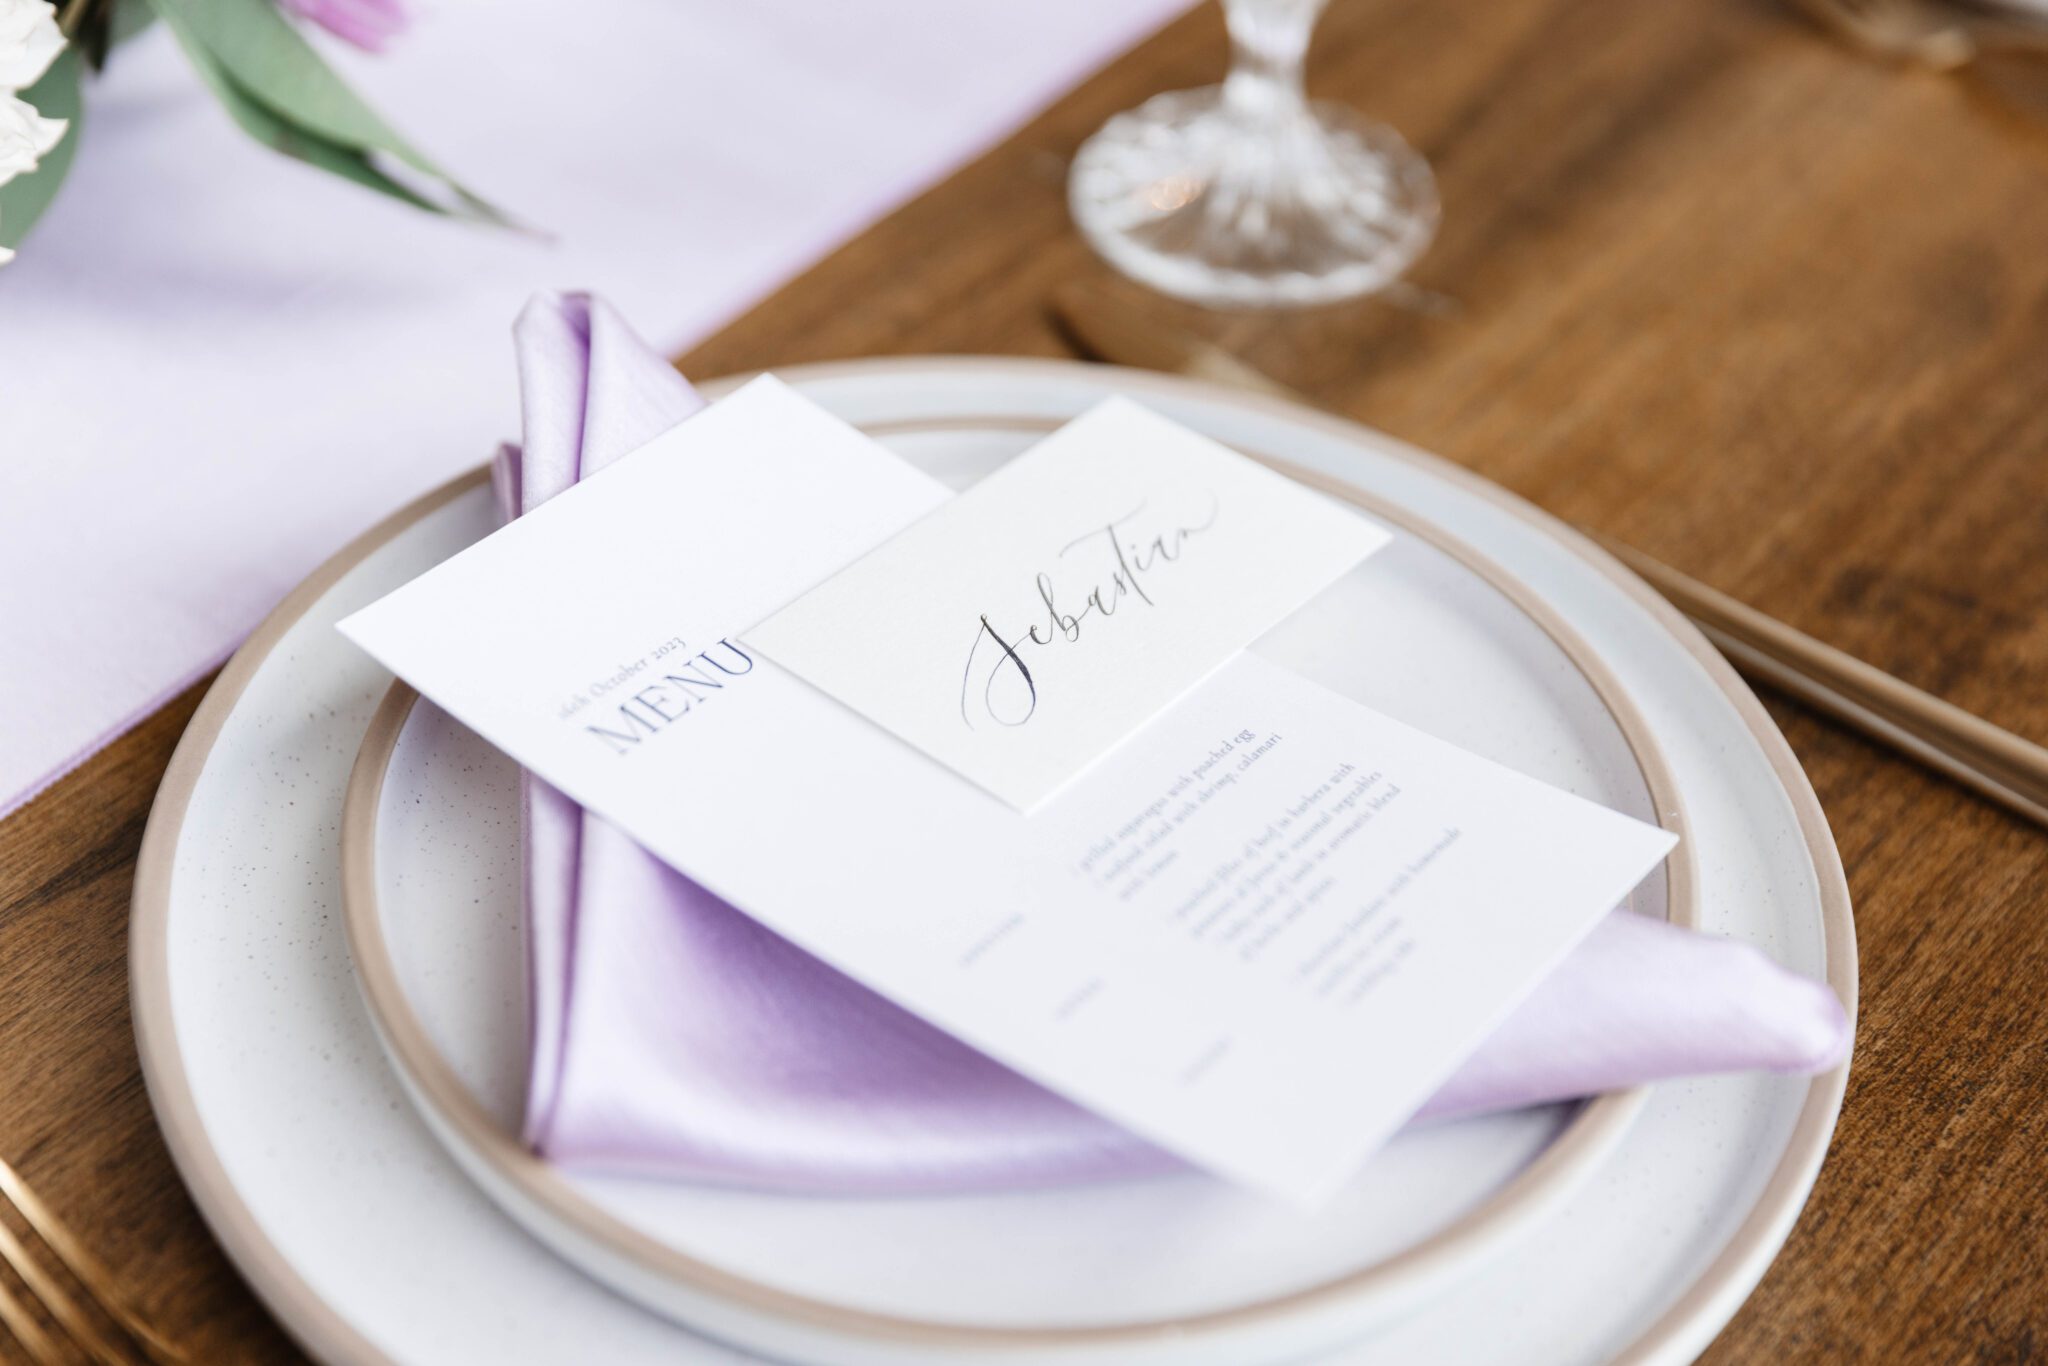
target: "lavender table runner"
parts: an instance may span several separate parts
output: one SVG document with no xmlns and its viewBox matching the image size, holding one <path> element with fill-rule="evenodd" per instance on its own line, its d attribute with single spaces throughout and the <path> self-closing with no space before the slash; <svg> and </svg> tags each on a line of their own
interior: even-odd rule
<svg viewBox="0 0 2048 1366">
<path fill-rule="evenodd" d="M 0 816 L 221 660 L 285 592 L 329 553 L 406 499 L 474 464 L 514 425 L 502 327 L 532 291 L 567 279 L 592 282 L 626 305 L 665 350 L 705 335 L 851 233 L 1001 136 L 1065 88 L 1182 8 L 1186 0 L 902 0 L 878 7 L 793 0 L 627 0 L 570 7 L 544 0 L 414 0 L 417 23 L 380 58 L 338 48 L 332 57 L 389 118 L 485 194 L 553 234 L 547 241 L 435 221 L 268 153 L 237 134 L 160 30 L 123 47 L 89 96 L 78 162 L 62 196 L 0 280 L 0 647 L 8 692 L 0 716 Z"/>
</svg>

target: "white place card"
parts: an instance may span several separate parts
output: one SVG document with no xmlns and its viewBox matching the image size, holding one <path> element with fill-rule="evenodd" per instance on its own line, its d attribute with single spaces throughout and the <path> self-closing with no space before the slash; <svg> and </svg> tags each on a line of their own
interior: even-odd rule
<svg viewBox="0 0 2048 1366">
<path fill-rule="evenodd" d="M 1021 810 L 1031 810 L 1215 669 L 1387 541 L 1387 533 L 1349 509 L 1125 399 L 1108 400 L 744 634 L 744 642 Z"/>
<path fill-rule="evenodd" d="M 777 932 L 985 1052 L 1204 1168 L 1308 1206 L 1326 1198 L 1429 1096 L 1526 992 L 1669 852 L 1672 836 L 1433 740 L 1249 653 L 1239 653 L 1027 816 L 744 644 L 747 629 L 946 501 L 937 485 L 773 381 L 761 380 L 342 623 L 350 637 L 520 762 Z"/>
</svg>

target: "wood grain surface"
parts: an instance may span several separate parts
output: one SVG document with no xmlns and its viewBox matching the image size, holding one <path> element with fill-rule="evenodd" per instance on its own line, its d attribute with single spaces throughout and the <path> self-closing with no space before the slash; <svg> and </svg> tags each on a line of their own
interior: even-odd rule
<svg viewBox="0 0 2048 1366">
<path fill-rule="evenodd" d="M 1444 229 L 1404 297 L 1293 315 L 1219 315 L 1155 305 L 1326 404 L 1484 473 L 1562 516 L 1612 534 L 1813 634 L 2035 740 L 2048 739 L 2048 128 L 1977 84 L 1865 63 L 1765 0 L 1338 0 L 1318 37 L 1311 84 L 1401 127 L 1438 169 Z M 1855 895 L 1864 978 L 1857 1059 L 1834 1149 L 1788 1248 L 1706 1358 L 1716 1363 L 1874 1361 L 2030 1362 L 2048 1355 L 2048 922 L 2048 836 L 1778 699 L 1767 698 L 1829 812 Z M 0 1149 L 199 1362 L 288 1359 L 293 1351 L 214 1247 L 172 1170 L 145 1101 L 126 1010 L 125 921 L 133 862 L 154 785 L 199 694 L 195 688 L 0 827 Z M 864 234 L 681 361 L 696 376 L 835 357 L 932 352 L 1067 354 L 1042 305 L 1060 282 L 1106 276 L 1069 229 L 1062 196 L 1066 158 L 1103 118 L 1157 90 L 1212 81 L 1224 55 L 1216 12 L 1204 8 L 1137 48 L 997 148 Z M 2048 65 L 2000 77 L 2048 109 Z"/>
</svg>

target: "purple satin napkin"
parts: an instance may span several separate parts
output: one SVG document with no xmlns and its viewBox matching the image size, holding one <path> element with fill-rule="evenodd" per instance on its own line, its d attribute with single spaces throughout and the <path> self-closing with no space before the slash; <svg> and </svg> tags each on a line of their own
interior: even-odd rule
<svg viewBox="0 0 2048 1366">
<path fill-rule="evenodd" d="M 1172 1168 L 1175 1159 L 963 1045 L 793 946 L 693 883 L 532 775 L 525 777 L 525 883 L 533 1039 L 525 1137 L 539 1153 L 566 1164 L 792 1190 L 902 1192 L 992 1188 L 1133 1175 Z M 1837 1065 L 1850 1044 L 1846 1013 L 1826 986 L 1783 970 L 1755 950 L 1618 911 L 1607 918 L 1428 1103 L 1422 1116 L 1445 1117 L 1576 1097 L 1669 1077 L 1756 1069 L 1809 1074 Z M 516 324 L 525 447 L 500 450 L 495 481 L 506 517 L 528 511 L 703 407 L 697 393 L 601 300 L 573 295 L 536 297 Z"/>
</svg>

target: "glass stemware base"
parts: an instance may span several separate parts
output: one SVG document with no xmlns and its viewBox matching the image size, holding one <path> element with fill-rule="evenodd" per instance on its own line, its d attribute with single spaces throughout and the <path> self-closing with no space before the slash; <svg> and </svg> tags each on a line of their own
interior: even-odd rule
<svg viewBox="0 0 2048 1366">
<path fill-rule="evenodd" d="M 1219 86 L 1164 94 L 1112 119 L 1078 151 L 1068 182 L 1071 214 L 1085 237 L 1116 269 L 1166 294 L 1217 307 L 1305 306 L 1365 295 L 1393 281 L 1428 246 L 1438 224 L 1439 206 L 1429 166 L 1397 133 L 1337 104 L 1303 104 L 1253 117 L 1230 101 Z"/>
</svg>

